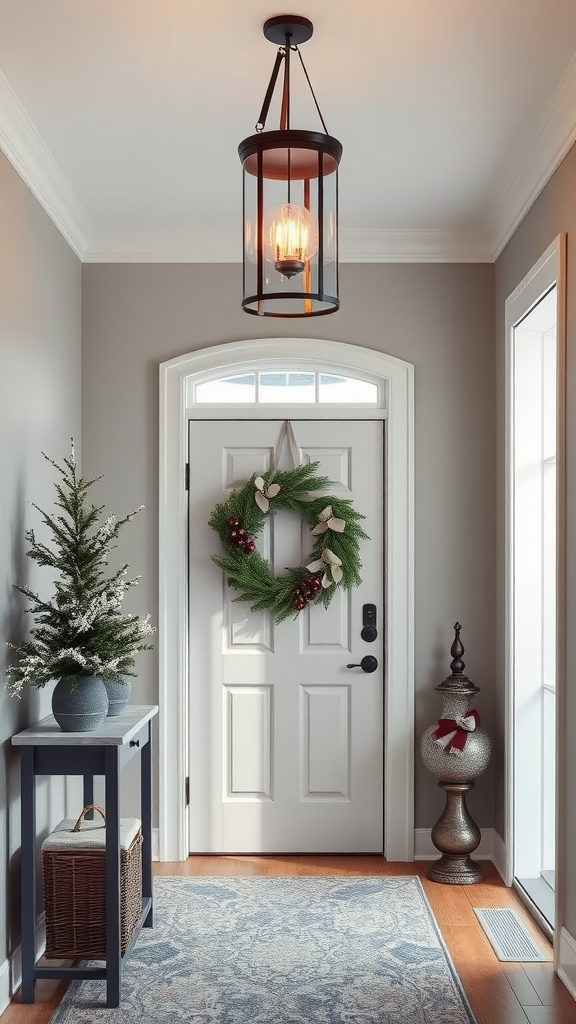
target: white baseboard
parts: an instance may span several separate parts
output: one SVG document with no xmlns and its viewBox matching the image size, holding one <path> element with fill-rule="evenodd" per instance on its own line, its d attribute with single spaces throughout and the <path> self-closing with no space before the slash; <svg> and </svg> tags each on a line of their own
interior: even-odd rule
<svg viewBox="0 0 576 1024">
<path fill-rule="evenodd" d="M 488 859 L 494 863 L 500 875 L 504 878 L 506 857 L 504 841 L 495 829 L 489 828 L 481 830 L 481 841 L 477 849 L 472 856 L 472 859 Z M 439 852 L 431 841 L 431 829 L 414 829 L 414 860 L 433 860 L 438 858 Z M 158 862 L 160 845 L 159 836 L 159 829 L 152 829 L 152 859 Z"/>
<path fill-rule="evenodd" d="M 505 845 L 499 834 L 492 828 L 481 829 L 481 839 L 479 845 L 472 855 L 472 859 L 490 860 L 494 863 L 499 873 L 503 876 L 505 860 Z M 434 860 L 439 858 L 439 852 L 432 842 L 430 829 L 415 829 L 414 859 L 417 861 L 422 860 Z"/>
<path fill-rule="evenodd" d="M 21 947 L 19 943 L 9 957 L 0 966 L 0 1015 L 6 1009 L 15 993 L 21 985 L 22 977 L 22 968 Z M 41 956 L 45 947 L 45 919 L 43 913 L 38 921 L 36 936 L 36 953 L 37 957 Z"/>
<path fill-rule="evenodd" d="M 557 973 L 574 999 L 576 1000 L 576 939 L 562 926 L 559 938 L 557 953 Z"/>
<path fill-rule="evenodd" d="M 496 830 L 493 830 L 493 853 L 492 860 L 498 872 L 506 885 L 506 865 L 507 861 L 506 854 L 506 846 L 504 840 Z"/>
</svg>

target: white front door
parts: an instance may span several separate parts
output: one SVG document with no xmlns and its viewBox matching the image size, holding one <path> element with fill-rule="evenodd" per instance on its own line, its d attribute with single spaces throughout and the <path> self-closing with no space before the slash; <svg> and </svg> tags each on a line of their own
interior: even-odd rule
<svg viewBox="0 0 576 1024">
<path fill-rule="evenodd" d="M 339 591 L 329 608 L 311 607 L 277 626 L 269 613 L 251 613 L 247 603 L 237 603 L 220 570 L 209 559 L 220 550 L 220 540 L 207 524 L 213 507 L 252 475 L 270 470 L 283 421 L 191 421 L 189 426 L 189 696 L 190 852 L 382 852 L 383 848 L 383 464 L 383 421 L 291 421 L 303 461 L 320 462 L 318 472 L 334 481 L 329 493 L 352 499 L 355 509 L 366 516 L 365 529 L 370 538 L 361 545 L 363 585 L 352 592 Z M 288 566 L 307 563 L 312 547 L 308 528 L 295 514 L 281 512 L 271 517 L 257 545 L 277 576 Z M 361 639 L 363 604 L 376 604 L 378 637 L 373 643 Z M 367 655 L 376 657 L 379 669 L 370 673 L 349 666 Z M 290 469 L 289 452 L 285 451 L 279 468 Z"/>
</svg>

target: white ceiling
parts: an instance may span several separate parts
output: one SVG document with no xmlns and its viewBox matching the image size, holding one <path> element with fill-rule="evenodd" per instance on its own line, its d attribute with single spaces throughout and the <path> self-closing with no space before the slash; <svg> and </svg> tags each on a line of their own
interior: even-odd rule
<svg viewBox="0 0 576 1024">
<path fill-rule="evenodd" d="M 78 254 L 87 261 L 227 261 L 241 258 L 241 172 L 237 144 L 253 132 L 277 49 L 261 34 L 264 19 L 286 11 L 311 17 L 316 31 L 301 50 L 329 131 L 344 144 L 340 173 L 341 260 L 493 260 L 576 137 L 576 0 L 375 0 L 302 0 L 288 4 L 259 0 L 0 0 L 0 145 Z M 320 128 L 315 111 L 295 64 L 295 127 Z M 275 115 L 266 127 L 278 127 Z"/>
</svg>

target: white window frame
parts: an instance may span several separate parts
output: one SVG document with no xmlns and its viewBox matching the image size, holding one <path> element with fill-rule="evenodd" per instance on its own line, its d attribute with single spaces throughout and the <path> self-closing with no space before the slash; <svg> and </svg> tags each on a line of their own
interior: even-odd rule
<svg viewBox="0 0 576 1024">
<path fill-rule="evenodd" d="M 159 481 L 159 832 L 159 854 L 162 861 L 182 861 L 188 856 L 187 815 L 183 783 L 188 772 L 187 727 L 188 704 L 187 559 L 187 495 L 185 484 L 188 425 L 190 418 L 269 418 L 272 408 L 275 416 L 290 416 L 292 410 L 306 411 L 306 417 L 322 419 L 386 419 L 385 440 L 385 672 L 384 854 L 389 861 L 414 860 L 414 380 L 413 364 L 368 348 L 320 339 L 267 338 L 253 339 L 202 349 L 160 364 Z M 310 404 L 296 406 L 239 404 L 229 408 L 208 404 L 186 407 L 187 385 L 191 378 L 202 380 L 252 369 L 280 369 L 309 367 L 378 381 L 381 406 Z"/>
<path fill-rule="evenodd" d="M 510 886 L 514 880 L 514 809 L 515 763 L 513 623 L 514 601 L 514 504 L 512 483 L 514 430 L 514 329 L 555 283 L 557 290 L 557 430 L 556 461 L 556 590 L 557 642 L 556 665 L 556 832 L 555 929 L 561 927 L 560 908 L 563 904 L 563 884 L 562 853 L 564 846 L 564 827 L 559 808 L 563 799 L 561 767 L 563 763 L 564 747 L 561 725 L 564 719 L 565 672 L 564 667 L 565 632 L 565 385 L 566 236 L 562 234 L 557 237 L 505 302 L 505 507 L 506 511 L 505 542 L 505 774 L 506 884 Z"/>
</svg>

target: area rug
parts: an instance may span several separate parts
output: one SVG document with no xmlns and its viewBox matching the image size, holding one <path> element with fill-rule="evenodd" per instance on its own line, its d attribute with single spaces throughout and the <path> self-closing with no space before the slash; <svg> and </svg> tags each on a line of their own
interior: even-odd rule
<svg viewBox="0 0 576 1024">
<path fill-rule="evenodd" d="M 155 927 L 143 930 L 124 971 L 121 1007 L 105 1009 L 105 981 L 73 982 L 54 1016 L 53 1024 L 300 1024 L 474 1024 L 474 1018 L 446 950 L 419 880 L 413 877 L 310 877 L 162 878 L 155 879 Z"/>
</svg>

